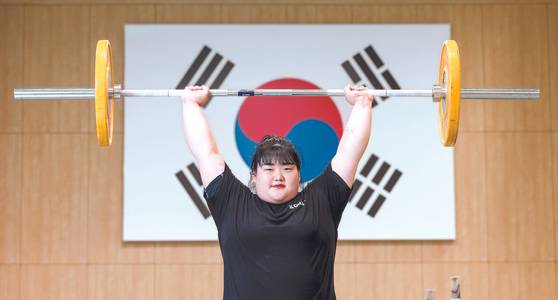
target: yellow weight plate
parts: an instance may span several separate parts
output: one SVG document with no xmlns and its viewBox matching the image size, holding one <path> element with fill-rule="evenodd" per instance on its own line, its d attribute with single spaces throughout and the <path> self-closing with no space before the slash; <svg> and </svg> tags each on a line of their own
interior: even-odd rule
<svg viewBox="0 0 558 300">
<path fill-rule="evenodd" d="M 97 44 L 95 66 L 95 100 L 96 122 L 97 135 L 98 139 L 98 144 L 105 147 L 110 145 L 112 141 L 113 123 L 113 97 L 109 96 L 109 89 L 113 88 L 112 73 L 112 60 L 110 44 L 108 40 L 99 40 Z"/>
<path fill-rule="evenodd" d="M 444 42 L 441 55 L 438 79 L 438 84 L 441 88 L 446 90 L 438 105 L 438 109 L 440 129 L 441 138 L 443 146 L 453 146 L 456 142 L 459 126 L 460 104 L 460 61 L 458 45 L 455 40 L 448 40 Z"/>
</svg>

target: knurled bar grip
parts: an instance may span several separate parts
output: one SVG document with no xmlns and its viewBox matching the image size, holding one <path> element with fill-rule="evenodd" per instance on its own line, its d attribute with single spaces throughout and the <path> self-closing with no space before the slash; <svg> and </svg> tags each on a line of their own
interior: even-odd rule
<svg viewBox="0 0 558 300">
<path fill-rule="evenodd" d="M 210 92 L 213 96 L 344 96 L 344 90 L 340 89 L 314 90 L 286 89 L 256 89 L 252 90 L 242 89 L 211 89 Z M 65 99 L 84 100 L 90 100 L 95 99 L 95 89 L 80 88 L 68 89 L 14 89 L 14 100 L 61 100 Z M 538 99 L 540 96 L 540 90 L 536 89 L 486 89 L 461 88 L 461 98 L 466 99 L 496 99 L 521 100 Z M 186 90 L 172 90 L 154 89 L 150 90 L 138 89 L 124 89 L 119 92 L 120 96 L 125 98 L 136 97 L 172 97 L 186 95 Z M 433 97 L 436 93 L 436 89 L 428 90 L 405 90 L 369 90 L 366 92 L 378 97 Z M 446 91 L 439 89 L 442 95 Z M 113 95 L 112 90 L 109 90 L 109 95 Z"/>
</svg>

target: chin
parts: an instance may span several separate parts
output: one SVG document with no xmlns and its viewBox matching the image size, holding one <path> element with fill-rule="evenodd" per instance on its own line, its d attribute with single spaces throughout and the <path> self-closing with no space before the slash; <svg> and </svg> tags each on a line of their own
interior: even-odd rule
<svg viewBox="0 0 558 300">
<path fill-rule="evenodd" d="M 260 193 L 262 194 L 257 193 L 260 198 L 263 199 L 269 199 L 264 201 L 280 204 L 285 203 L 295 198 L 297 194 L 298 193 L 292 193 L 291 197 L 289 191 L 284 190 L 280 191 L 273 190 L 269 191 L 269 190 L 265 192 L 267 193 Z"/>
<path fill-rule="evenodd" d="M 281 204 L 289 201 L 289 200 L 291 200 L 286 197 L 281 197 L 283 198 L 273 199 L 272 199 L 274 202 L 281 203 Z"/>
<path fill-rule="evenodd" d="M 270 197 L 274 202 L 283 203 L 287 202 L 295 198 L 296 197 L 296 193 L 291 196 L 290 197 L 288 193 L 285 193 L 279 196 L 274 197 Z"/>
</svg>

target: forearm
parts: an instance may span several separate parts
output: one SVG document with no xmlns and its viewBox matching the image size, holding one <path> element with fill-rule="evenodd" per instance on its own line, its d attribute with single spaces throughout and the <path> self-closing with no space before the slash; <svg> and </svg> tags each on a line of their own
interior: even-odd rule
<svg viewBox="0 0 558 300">
<path fill-rule="evenodd" d="M 358 164 L 368 144 L 371 130 L 371 105 L 370 101 L 362 101 L 354 104 L 352 111 L 347 122 L 336 153 L 331 163 L 333 170 L 345 181 L 348 186 L 352 186 Z"/>
<path fill-rule="evenodd" d="M 367 101 L 361 101 L 354 104 L 352 111 L 346 124 L 345 129 L 338 147 L 337 153 L 352 159 L 357 163 L 360 159 L 366 148 L 370 137 L 371 127 L 371 104 Z"/>
<path fill-rule="evenodd" d="M 214 155 L 219 155 L 215 140 L 212 134 L 202 108 L 197 103 L 189 101 L 183 101 L 183 122 L 186 141 L 196 161 L 199 163 L 205 159 Z"/>
</svg>

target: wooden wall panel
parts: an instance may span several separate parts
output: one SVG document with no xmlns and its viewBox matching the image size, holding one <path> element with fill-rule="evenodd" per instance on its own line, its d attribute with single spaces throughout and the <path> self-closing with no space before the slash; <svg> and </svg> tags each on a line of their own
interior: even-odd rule
<svg viewBox="0 0 558 300">
<path fill-rule="evenodd" d="M 423 0 L 399 0 L 395 1 L 391 0 L 344 0 L 342 5 L 384 5 L 427 4 L 498 4 L 502 5 L 507 4 L 514 4 L 518 5 L 527 4 L 532 4 L 533 0 L 439 0 L 433 0 L 429 1 Z M 158 1 L 162 4 L 182 4 L 186 5 L 197 4 L 238 4 L 251 5 L 296 4 L 323 5 L 327 4 L 340 5 L 340 1 L 332 0 L 306 0 L 302 1 L 298 0 L 166 0 L 164 1 Z M 0 0 L 0 5 L 5 4 L 16 4 L 20 5 L 27 4 L 55 5 L 68 4 L 78 4 L 82 5 L 95 4 L 112 4 L 119 5 L 124 4 L 128 5 L 149 4 L 154 2 L 147 0 L 99 0 L 95 1 L 91 0 Z M 558 0 L 543 0 L 535 2 L 542 4 L 557 4 Z"/>
<path fill-rule="evenodd" d="M 34 300 L 38 299 L 45 300 L 66 300 L 87 299 L 87 267 L 83 265 L 26 265 L 21 267 L 21 300 Z"/>
<path fill-rule="evenodd" d="M 552 146 L 552 163 L 553 167 L 552 180 L 552 189 L 553 195 L 554 213 L 555 221 L 554 219 L 555 242 L 555 249 L 558 249 L 558 230 L 555 228 L 558 223 L 558 165 L 558 132 L 551 132 Z"/>
<path fill-rule="evenodd" d="M 156 244 L 155 250 L 155 259 L 156 263 L 163 264 L 181 263 L 188 264 L 221 264 L 223 262 L 218 242 L 208 242 L 160 242 Z"/>
<path fill-rule="evenodd" d="M 336 24 L 340 24 L 353 23 L 352 13 L 353 11 L 350 7 L 346 6 L 330 5 L 324 6 L 317 6 L 315 13 L 315 21 L 318 23 Z"/>
<path fill-rule="evenodd" d="M 337 299 L 350 300 L 359 300 L 356 296 L 356 268 L 357 264 L 351 263 L 337 263 L 337 260 L 334 269 L 334 286 Z"/>
<path fill-rule="evenodd" d="M 223 296 L 223 272 L 222 265 L 206 264 L 199 264 L 181 265 L 173 264 L 171 265 L 163 264 L 156 265 L 155 288 L 155 299 L 175 300 L 184 299 L 198 299 L 203 300 L 208 299 L 221 299 Z"/>
<path fill-rule="evenodd" d="M 518 5 L 531 4 L 535 1 L 529 0 L 449 0 L 399 0 L 395 1 L 385 0 L 344 0 L 343 5 L 403 5 L 412 4 L 421 5 L 438 4 L 442 5 L 447 4 L 485 4 L 483 5 L 491 4 L 506 5 L 513 4 Z M 339 1 L 333 0 L 305 0 L 303 1 L 297 0 L 206 0 L 167 0 L 158 2 L 161 4 L 177 4 L 188 5 L 211 4 L 216 4 L 255 5 L 293 4 L 320 5 L 334 5 L 339 4 Z M 146 0 L 99 0 L 95 1 L 89 0 L 0 0 L 0 5 L 7 4 L 28 5 L 32 4 L 49 5 L 77 5 L 102 4 L 123 5 L 152 4 L 154 1 Z M 539 4 L 557 4 L 558 0 L 543 0 L 535 2 Z"/>
<path fill-rule="evenodd" d="M 207 24 L 220 23 L 220 18 L 222 14 L 221 10 L 221 6 L 217 5 L 156 5 L 156 13 L 157 23 L 191 24 Z"/>
<path fill-rule="evenodd" d="M 304 24 L 315 23 L 325 23 L 329 24 L 340 23 L 352 23 L 352 10 L 349 6 L 327 5 L 320 6 L 308 5 L 289 5 L 287 10 L 288 14 L 287 23 L 300 23 Z"/>
<path fill-rule="evenodd" d="M 486 155 L 488 214 L 488 249 L 489 261 L 551 261 L 555 259 L 554 240 L 554 223 L 552 195 L 551 142 L 550 133 L 486 133 L 486 140 L 487 149 Z"/>
<path fill-rule="evenodd" d="M 0 299 L 13 300 L 20 300 L 20 265 L 0 265 Z"/>
<path fill-rule="evenodd" d="M 524 6 L 483 6 L 483 42 L 485 83 L 487 87 L 499 88 L 512 87 L 521 88 L 538 87 L 542 90 L 541 100 L 528 102 L 499 101 L 486 103 L 485 110 L 486 126 L 487 130 L 549 130 L 551 126 L 550 117 L 550 101 L 548 89 L 548 63 L 548 20 L 547 7 L 542 5 Z"/>
<path fill-rule="evenodd" d="M 21 193 L 22 181 L 22 140 L 21 135 L 15 134 L 0 134 L 0 234 L 0 263 L 19 263 L 20 259 L 21 217 L 21 201 L 22 197 Z"/>
<path fill-rule="evenodd" d="M 88 268 L 88 300 L 126 300 L 130 299 L 139 300 L 153 300 L 161 298 L 154 298 L 154 265 L 147 265 L 136 264 L 134 265 L 90 265 Z"/>
<path fill-rule="evenodd" d="M 220 10 L 220 20 L 222 23 L 233 24 L 253 24 L 260 23 L 264 24 L 273 23 L 287 23 L 287 10 L 286 6 L 274 5 L 223 5 Z"/>
<path fill-rule="evenodd" d="M 356 264 L 356 299 L 393 300 L 423 299 L 424 293 L 422 289 L 422 284 L 423 280 L 422 273 L 422 264 L 407 263 L 409 264 Z"/>
<path fill-rule="evenodd" d="M 556 295 L 555 286 L 556 282 L 555 267 L 555 263 L 489 263 L 488 279 L 489 287 L 489 294 L 487 299 L 506 299 L 511 300 L 534 299 L 555 299 Z"/>
<path fill-rule="evenodd" d="M 483 87 L 483 65 L 482 36 L 478 33 L 482 31 L 482 10 L 480 5 L 420 5 L 417 10 L 417 19 L 419 23 L 442 23 L 451 24 L 451 39 L 458 41 L 461 61 L 461 83 L 462 87 Z M 459 132 L 475 131 L 479 131 L 483 130 L 485 125 L 484 118 L 484 106 L 483 101 L 462 101 L 461 105 L 460 124 Z M 437 74 L 433 74 L 433 78 L 437 78 Z"/>
<path fill-rule="evenodd" d="M 549 18 L 549 47 L 550 69 L 550 79 L 549 94 L 551 98 L 551 107 L 552 129 L 554 131 L 558 131 L 558 5 L 551 5 L 548 10 Z"/>
<path fill-rule="evenodd" d="M 461 299 L 501 299 L 498 297 L 488 298 L 488 263 L 471 263 L 449 264 L 423 264 L 423 271 L 424 283 L 423 290 L 431 289 L 435 289 L 437 299 L 450 299 L 451 294 L 450 290 L 451 284 L 450 277 L 457 276 L 460 278 L 461 290 Z"/>
<path fill-rule="evenodd" d="M 351 263 L 355 262 L 355 246 L 357 242 L 355 241 L 338 241 L 337 244 L 335 262 L 338 263 Z"/>
<path fill-rule="evenodd" d="M 417 23 L 417 10 L 418 6 L 414 5 L 376 5 L 372 6 L 366 5 L 351 6 L 352 22 L 358 24 L 363 24 L 376 23 L 380 24 L 393 23 Z"/>
<path fill-rule="evenodd" d="M 23 8 L 7 6 L 3 7 L 0 6 L 0 36 L 2 36 L 4 41 L 0 45 L 0 66 L 2 66 L 2 72 L 0 72 L 0 133 L 13 133 L 22 131 L 22 103 L 13 100 L 13 88 L 24 86 L 23 85 Z"/>
<path fill-rule="evenodd" d="M 87 229 L 88 263 L 154 263 L 154 243 L 123 243 L 123 183 L 121 179 L 123 175 L 123 134 L 116 134 L 110 148 L 101 148 L 96 145 L 96 134 L 90 134 L 87 142 L 89 154 L 88 171 L 88 203 L 87 216 L 88 224 Z"/>
<path fill-rule="evenodd" d="M 128 24 L 155 23 L 155 10 L 154 6 L 148 5 L 129 6 L 123 5 L 111 5 L 109 6 L 103 5 L 91 7 L 91 36 L 89 46 L 91 56 L 88 60 L 90 69 L 93 73 L 94 67 L 95 48 L 98 40 L 103 39 L 108 39 L 111 43 L 113 59 L 113 79 L 115 83 L 121 83 L 125 88 L 124 75 L 124 25 Z M 114 132 L 119 133 L 123 133 L 123 124 L 124 120 L 123 113 L 123 101 L 118 101 L 115 106 L 114 117 Z M 88 132 L 95 132 L 96 130 L 94 110 L 92 108 L 88 114 Z M 92 78 L 92 85 L 95 78 Z"/>
<path fill-rule="evenodd" d="M 44 88 L 49 87 L 91 87 L 93 78 L 89 63 L 94 52 L 90 51 L 89 28 L 89 8 L 85 6 L 30 6 L 25 8 L 24 53 L 24 85 L 29 88 L 36 87 Z M 44 103 L 24 103 L 24 132 L 85 132 L 88 128 L 87 117 L 93 102 L 77 101 L 61 101 Z"/>
<path fill-rule="evenodd" d="M 289 5 L 287 8 L 287 23 L 292 24 L 305 24 L 318 23 L 316 13 L 317 8 L 315 6 L 307 5 Z"/>
<path fill-rule="evenodd" d="M 487 261 L 487 223 L 486 172 L 485 163 L 486 159 L 485 148 L 485 136 L 481 133 L 473 133 L 461 132 L 454 153 L 456 208 L 456 241 L 423 241 L 423 261 L 474 262 Z"/>
<path fill-rule="evenodd" d="M 86 135 L 54 135 L 35 134 L 23 136 L 23 169 L 22 238 L 21 261 L 25 263 L 82 263 L 86 262 L 87 224 L 87 181 L 88 148 L 90 141 Z"/>
<path fill-rule="evenodd" d="M 422 241 L 359 241 L 355 243 L 355 263 L 390 262 L 420 262 L 422 259 Z"/>
<path fill-rule="evenodd" d="M 510 4 L 518 5 L 533 4 L 533 0 L 459 0 L 455 1 L 447 0 L 435 0 L 431 1 L 419 0 L 399 0 L 395 1 L 385 0 L 343 0 L 342 5 L 401 5 L 414 4 L 418 5 L 439 4 L 484 4 L 482 5 L 495 4 L 501 5 Z M 302 1 L 298 0 L 167 0 L 158 2 L 161 4 L 184 5 L 213 4 L 218 4 L 255 5 L 292 4 L 324 5 L 328 4 L 335 5 L 341 5 L 340 2 L 333 0 L 306 0 Z M 118 5 L 127 5 L 150 4 L 154 2 L 147 0 L 99 0 L 95 1 L 89 0 L 0 0 L 0 5 L 4 5 L 8 4 L 15 5 L 30 5 L 34 4 L 47 5 L 72 5 L 76 4 L 83 5 L 95 4 Z M 558 0 L 543 0 L 535 2 L 541 4 L 557 4 Z"/>
</svg>

